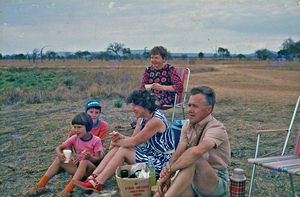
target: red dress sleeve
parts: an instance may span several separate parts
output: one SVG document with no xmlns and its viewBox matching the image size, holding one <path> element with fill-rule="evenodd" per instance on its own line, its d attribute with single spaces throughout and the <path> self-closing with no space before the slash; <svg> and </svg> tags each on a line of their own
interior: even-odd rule
<svg viewBox="0 0 300 197">
<path fill-rule="evenodd" d="M 172 86 L 175 90 L 176 93 L 182 93 L 183 91 L 183 86 L 182 81 L 176 72 L 175 68 L 172 66 L 170 69 L 170 75 Z"/>
</svg>

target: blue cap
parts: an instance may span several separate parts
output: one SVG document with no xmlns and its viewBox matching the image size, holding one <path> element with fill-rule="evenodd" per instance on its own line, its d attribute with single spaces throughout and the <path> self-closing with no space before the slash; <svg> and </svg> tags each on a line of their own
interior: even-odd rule
<svg viewBox="0 0 300 197">
<path fill-rule="evenodd" d="M 101 112 L 101 106 L 99 101 L 97 100 L 90 100 L 86 103 L 85 107 L 85 111 L 86 111 L 90 108 L 92 107 L 95 108 L 100 109 Z"/>
</svg>

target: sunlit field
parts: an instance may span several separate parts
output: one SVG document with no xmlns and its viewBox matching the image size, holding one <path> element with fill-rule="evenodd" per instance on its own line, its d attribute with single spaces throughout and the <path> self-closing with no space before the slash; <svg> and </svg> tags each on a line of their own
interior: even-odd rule
<svg viewBox="0 0 300 197">
<path fill-rule="evenodd" d="M 133 90 L 139 87 L 143 72 L 149 63 L 147 60 L 97 61 L 71 60 L 63 61 L 45 61 L 41 63 L 33 64 L 26 61 L 16 61 L 0 60 L 0 67 L 0 157 L 0 193 L 4 196 L 23 196 L 26 190 L 40 179 L 55 158 L 55 148 L 67 138 L 67 134 L 71 127 L 70 122 L 76 113 L 83 111 L 85 102 L 91 98 L 100 99 L 102 107 L 101 118 L 110 124 L 110 131 L 115 130 L 127 135 L 131 135 L 130 120 L 135 119 L 128 106 L 124 102 L 126 97 Z M 245 169 L 247 180 L 246 190 L 248 191 L 252 167 L 247 163 L 247 159 L 254 157 L 256 142 L 255 130 L 288 128 L 297 99 L 300 94 L 300 62 L 240 60 L 227 60 L 221 61 L 188 59 L 190 60 L 173 60 L 168 62 L 175 67 L 188 67 L 191 71 L 189 88 L 203 85 L 213 87 L 217 96 L 217 102 L 213 114 L 219 120 L 226 126 L 230 138 L 232 153 L 232 161 L 229 169 L 230 175 L 235 167 Z M 258 167 L 253 192 L 253 196 L 291 196 L 289 180 L 287 174 L 266 170 Z M 278 150 L 283 146 L 284 134 L 272 134 L 261 138 L 264 143 L 261 147 L 260 155 Z M 71 178 L 67 173 L 61 173 L 51 180 L 47 186 L 47 191 L 41 196 L 53 196 L 62 190 Z M 295 144 L 295 137 L 300 127 L 300 113 L 295 121 L 287 152 L 292 154 Z M 106 182 L 104 189 L 119 191 L 114 177 Z M 300 194 L 300 177 L 295 175 L 294 180 L 298 196 Z M 89 196 L 76 187 L 72 196 Z M 171 118 L 171 110 L 164 111 L 169 121 Z M 115 102 L 124 103 L 120 109 L 116 107 Z M 176 119 L 182 118 L 179 109 Z M 106 146 L 110 145 L 108 138 Z"/>
</svg>

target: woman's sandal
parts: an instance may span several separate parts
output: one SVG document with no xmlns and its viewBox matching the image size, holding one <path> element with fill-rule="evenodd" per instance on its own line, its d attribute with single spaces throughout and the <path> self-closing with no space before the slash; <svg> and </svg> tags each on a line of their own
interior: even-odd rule
<svg viewBox="0 0 300 197">
<path fill-rule="evenodd" d="M 94 179 L 98 176 L 97 175 L 92 173 L 87 179 L 90 180 Z"/>
</svg>

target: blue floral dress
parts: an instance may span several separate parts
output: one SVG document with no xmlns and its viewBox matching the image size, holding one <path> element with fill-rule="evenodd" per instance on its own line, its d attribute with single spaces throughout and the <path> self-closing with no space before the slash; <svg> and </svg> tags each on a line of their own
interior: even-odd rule
<svg viewBox="0 0 300 197">
<path fill-rule="evenodd" d="M 164 115 L 158 110 L 157 110 L 153 113 L 152 117 L 156 117 L 160 119 L 164 122 L 166 126 L 166 130 L 162 133 L 158 132 L 147 141 L 142 144 L 135 147 L 136 153 L 136 161 L 137 163 L 142 162 L 148 162 L 148 156 L 153 156 L 154 158 L 154 162 L 157 176 L 161 171 L 164 163 L 169 161 L 172 155 L 172 154 L 175 150 L 175 138 L 170 125 Z M 144 118 L 141 121 L 141 131 L 144 127 L 146 122 Z"/>
</svg>

